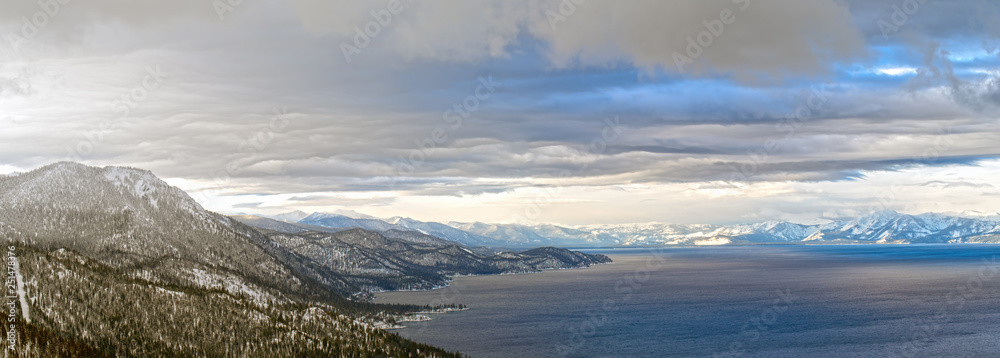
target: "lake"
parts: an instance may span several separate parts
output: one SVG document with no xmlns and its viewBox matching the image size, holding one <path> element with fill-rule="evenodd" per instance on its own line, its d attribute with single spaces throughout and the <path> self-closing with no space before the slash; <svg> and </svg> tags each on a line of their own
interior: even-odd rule
<svg viewBox="0 0 1000 358">
<path fill-rule="evenodd" d="M 857 245 L 714 247 L 680 247 L 660 249 L 594 250 L 612 257 L 615 263 L 583 269 L 546 271 L 538 274 L 459 277 L 447 288 L 421 292 L 391 292 L 378 294 L 378 302 L 422 304 L 462 303 L 471 308 L 467 311 L 431 315 L 433 321 L 404 323 L 409 327 L 398 331 L 403 337 L 480 357 L 812 357 L 1000 357 L 1000 260 L 1000 245 L 962 245 Z"/>
</svg>

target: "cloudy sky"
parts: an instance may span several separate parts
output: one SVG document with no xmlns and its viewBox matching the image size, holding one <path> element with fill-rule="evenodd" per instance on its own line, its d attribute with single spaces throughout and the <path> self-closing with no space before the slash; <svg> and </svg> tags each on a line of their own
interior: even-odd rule
<svg viewBox="0 0 1000 358">
<path fill-rule="evenodd" d="M 29 170 L 60 160 L 144 168 L 189 192 L 208 209 L 229 213 L 354 210 L 382 217 L 397 215 L 436 221 L 543 222 L 571 224 L 642 222 L 725 223 L 780 219 L 809 223 L 852 216 L 884 208 L 910 213 L 1000 209 L 1000 5 L 995 1 L 835 1 L 831 0 L 617 1 L 327 1 L 313 0 L 83 1 L 3 1 L 0 14 L 0 173 Z"/>
</svg>

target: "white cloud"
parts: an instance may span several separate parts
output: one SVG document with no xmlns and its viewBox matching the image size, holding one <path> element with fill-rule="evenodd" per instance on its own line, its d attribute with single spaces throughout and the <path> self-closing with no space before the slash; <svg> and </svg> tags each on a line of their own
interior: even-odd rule
<svg viewBox="0 0 1000 358">
<path fill-rule="evenodd" d="M 892 76 L 914 75 L 917 73 L 917 69 L 910 67 L 890 67 L 886 68 L 881 68 L 875 69 L 875 72 L 881 74 Z"/>
</svg>

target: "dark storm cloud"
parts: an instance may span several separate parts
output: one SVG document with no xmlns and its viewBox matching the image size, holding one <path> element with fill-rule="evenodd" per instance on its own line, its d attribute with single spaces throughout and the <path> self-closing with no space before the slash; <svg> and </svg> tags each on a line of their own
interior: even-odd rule
<svg viewBox="0 0 1000 358">
<path fill-rule="evenodd" d="M 847 1 L 855 23 L 867 37 L 875 41 L 900 42 L 910 41 L 907 36 L 919 36 L 942 40 L 964 37 L 978 37 L 986 40 L 991 37 L 1000 37 L 1000 27 L 993 21 L 1000 12 L 1000 6 L 994 1 L 984 0 L 952 1 L 858 0 Z"/>
</svg>

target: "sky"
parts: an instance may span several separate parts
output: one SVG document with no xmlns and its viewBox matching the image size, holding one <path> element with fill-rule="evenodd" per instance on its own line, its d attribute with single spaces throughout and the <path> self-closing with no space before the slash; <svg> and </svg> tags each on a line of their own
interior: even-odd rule
<svg viewBox="0 0 1000 358">
<path fill-rule="evenodd" d="M 144 168 L 186 191 L 207 209 L 225 213 L 275 214 L 294 210 L 315 211 L 354 210 L 379 217 L 402 216 L 429 221 L 552 223 L 570 225 L 651 222 L 725 224 L 769 220 L 820 223 L 887 209 L 908 213 L 1000 210 L 1000 11 L 999 1 L 898 0 L 852 1 L 796 0 L 652 1 L 543 0 L 395 1 L 243 0 L 114 1 L 44 0 L 0 2 L 0 173 L 23 172 L 57 161 L 71 160 L 97 166 L 116 165 Z"/>
</svg>

